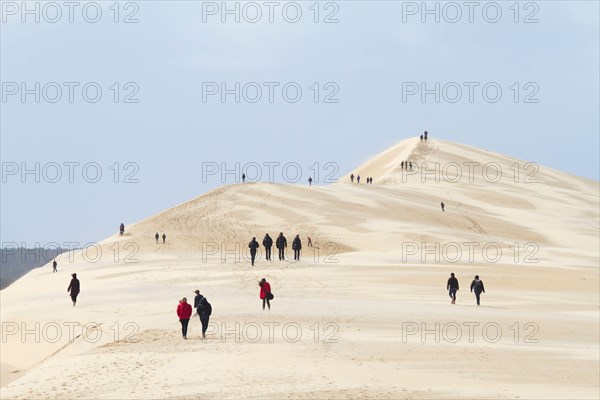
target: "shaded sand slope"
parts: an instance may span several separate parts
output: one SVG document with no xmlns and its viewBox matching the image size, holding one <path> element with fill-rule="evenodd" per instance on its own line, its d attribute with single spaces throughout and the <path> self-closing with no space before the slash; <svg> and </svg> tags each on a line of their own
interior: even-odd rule
<svg viewBox="0 0 600 400">
<path fill-rule="evenodd" d="M 352 171 L 364 177 L 373 176 L 374 185 L 351 184 L 347 175 L 336 185 L 314 187 L 258 183 L 225 186 L 135 224 L 127 224 L 125 236 L 111 236 L 92 249 L 62 255 L 57 275 L 47 266 L 31 272 L 0 293 L 2 328 L 2 398 L 391 398 L 598 398 L 599 358 L 599 239 L 598 183 L 541 167 L 532 176 L 537 182 L 523 182 L 524 176 L 534 170 L 526 162 L 464 145 L 436 140 L 424 144 L 409 138 Z M 245 258 L 248 240 L 268 232 L 274 237 L 283 230 L 289 241 L 299 232 L 305 243 L 301 262 L 287 261 L 266 262 L 261 253 L 254 269 Z M 196 287 L 211 300 L 214 311 L 207 343 L 199 340 L 199 320 L 193 317 L 188 341 L 181 340 L 174 309 L 180 296 L 191 298 Z M 264 275 L 272 284 L 276 298 L 271 312 L 261 311 L 256 282 Z M 481 274 L 487 288 L 481 308 L 476 306 L 467 286 L 475 273 Z M 461 284 L 457 306 L 449 306 L 445 283 L 450 271 L 456 272 Z M 77 272 L 83 285 L 78 305 L 72 308 L 66 290 L 71 272 Z M 483 177 L 475 164 L 471 177 L 464 163 L 488 164 L 503 172 L 498 182 Z M 437 162 L 444 174 L 421 176 L 421 164 L 433 172 Z M 411 159 L 417 171 L 402 172 L 399 163 Z M 167 244 L 155 244 L 154 233 L 167 233 Z M 311 236 L 318 248 L 306 248 L 305 236 Z M 464 169 L 459 180 L 454 164 Z M 514 177 L 515 162 L 519 168 L 519 180 Z M 446 203 L 446 213 L 440 210 L 439 201 Z"/>
</svg>

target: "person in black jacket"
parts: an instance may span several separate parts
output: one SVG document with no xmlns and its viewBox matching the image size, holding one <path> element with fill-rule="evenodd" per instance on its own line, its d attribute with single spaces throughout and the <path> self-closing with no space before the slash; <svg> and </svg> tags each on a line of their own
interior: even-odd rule
<svg viewBox="0 0 600 400">
<path fill-rule="evenodd" d="M 476 275 L 470 286 L 471 292 L 475 292 L 478 307 L 480 304 L 480 295 L 482 292 L 485 293 L 484 285 L 482 281 L 480 280 L 478 275 Z"/>
<path fill-rule="evenodd" d="M 258 247 L 259 249 L 259 243 L 257 242 L 255 237 L 254 236 L 248 246 L 250 248 L 251 260 L 252 266 L 254 266 L 255 259 L 257 250 Z"/>
<path fill-rule="evenodd" d="M 293 241 L 292 246 L 293 251 L 294 249 L 294 260 L 300 260 L 300 251 L 302 247 L 301 240 L 298 234 L 296 236 Z"/>
<path fill-rule="evenodd" d="M 284 236 L 282 232 L 281 231 L 276 241 L 276 247 L 278 248 L 279 252 L 279 259 L 280 261 L 285 259 L 284 249 L 287 248 L 287 240 Z"/>
<path fill-rule="evenodd" d="M 55 259 L 53 262 L 53 273 L 57 272 L 57 262 Z"/>
<path fill-rule="evenodd" d="M 454 273 L 449 274 L 451 275 L 447 282 L 447 290 L 449 290 L 449 295 L 452 300 L 451 299 L 451 304 L 455 304 L 456 298 L 456 291 L 459 290 L 459 285 L 458 281 L 455 277 Z"/>
<path fill-rule="evenodd" d="M 156 242 L 158 245 L 159 239 L 159 234 L 160 233 L 156 232 L 155 237 Z"/>
<path fill-rule="evenodd" d="M 273 241 L 267 232 L 262 242 L 263 246 L 265 247 L 266 259 L 266 260 L 271 261 L 271 248 L 273 244 Z"/>
<path fill-rule="evenodd" d="M 70 296 L 72 300 L 73 304 L 74 307 L 76 304 L 77 297 L 80 292 L 80 282 L 77 278 L 76 272 L 72 274 L 72 279 L 68 287 L 67 292 L 70 292 Z"/>
<path fill-rule="evenodd" d="M 206 339 L 206 335 L 205 335 L 208 325 L 211 313 L 212 313 L 212 307 L 205 297 L 201 296 L 197 310 L 201 322 L 202 328 L 202 335 L 203 339 Z"/>
</svg>

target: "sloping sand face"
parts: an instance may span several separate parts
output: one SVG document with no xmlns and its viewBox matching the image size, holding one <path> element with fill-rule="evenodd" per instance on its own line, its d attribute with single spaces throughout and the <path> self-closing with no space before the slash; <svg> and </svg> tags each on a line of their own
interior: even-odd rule
<svg viewBox="0 0 600 400">
<path fill-rule="evenodd" d="M 406 140 L 352 172 L 375 178 L 372 185 L 341 182 L 324 188 L 250 183 L 221 188 L 126 228 L 126 235 L 110 237 L 95 248 L 62 255 L 57 275 L 48 266 L 35 270 L 0 293 L 2 328 L 2 398 L 373 398 L 597 398 L 599 393 L 599 248 L 598 183 L 539 167 L 530 183 L 522 180 L 535 169 L 525 162 L 467 146 L 432 140 L 425 144 Z M 183 341 L 174 308 L 183 295 L 191 302 L 196 288 L 211 301 L 213 311 L 206 341 L 201 340 L 199 317 L 192 317 L 188 339 Z M 274 238 L 283 230 L 289 242 L 286 261 L 266 261 L 261 251 L 255 267 L 250 266 L 247 244 L 253 235 L 261 242 L 266 231 Z M 488 175 L 459 179 L 455 163 L 488 163 Z M 271 283 L 275 297 L 270 311 L 263 311 L 256 284 L 263 276 Z M 76 307 L 72 307 L 66 289 L 73 271 L 80 277 L 82 290 Z M 481 276 L 486 288 L 479 307 L 468 288 L 475 273 Z M 461 282 L 456 304 L 451 306 L 445 282 L 452 271 Z M 304 245 L 301 261 L 293 261 L 290 242 L 298 232 Z M 438 182 L 415 168 L 421 162 L 432 172 L 440 164 Z M 406 159 L 414 162 L 413 171 L 402 171 L 398 164 Z M 154 233 L 167 232 L 167 243 L 155 244 Z M 503 173 L 501 178 L 492 183 L 492 166 Z M 306 235 L 311 237 L 316 247 L 306 247 Z"/>
</svg>

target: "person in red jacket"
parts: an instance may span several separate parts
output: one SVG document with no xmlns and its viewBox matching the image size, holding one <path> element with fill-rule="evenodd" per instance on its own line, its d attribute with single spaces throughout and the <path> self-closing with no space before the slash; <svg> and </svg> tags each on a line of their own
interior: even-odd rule
<svg viewBox="0 0 600 400">
<path fill-rule="evenodd" d="M 265 278 L 262 278 L 260 282 L 259 283 L 260 289 L 260 293 L 259 297 L 263 300 L 262 305 L 263 311 L 265 308 L 265 304 L 267 305 L 269 310 L 270 310 L 270 300 L 272 297 L 270 284 L 267 282 Z"/>
<path fill-rule="evenodd" d="M 187 331 L 190 318 L 192 314 L 192 306 L 187 302 L 187 298 L 183 297 L 180 301 L 177 307 L 177 315 L 179 319 L 182 326 L 182 334 L 184 339 L 187 339 Z"/>
</svg>

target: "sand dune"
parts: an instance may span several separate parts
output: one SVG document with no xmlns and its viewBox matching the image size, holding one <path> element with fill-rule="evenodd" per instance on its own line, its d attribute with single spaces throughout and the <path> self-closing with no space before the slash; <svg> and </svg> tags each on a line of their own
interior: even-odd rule
<svg viewBox="0 0 600 400">
<path fill-rule="evenodd" d="M 599 394 L 599 183 L 488 151 L 448 141 L 407 139 L 351 171 L 336 184 L 314 187 L 263 183 L 240 184 L 221 187 L 135 224 L 127 224 L 125 236 L 113 235 L 87 251 L 61 255 L 59 273 L 52 274 L 50 265 L 33 271 L 0 293 L 2 328 L 2 398 L 393 398 L 597 398 Z M 291 260 L 267 262 L 260 252 L 256 267 L 249 266 L 247 244 L 253 235 L 260 241 L 266 231 L 274 237 L 282 230 L 290 243 L 297 232 L 305 243 L 301 262 Z M 210 300 L 214 308 L 207 342 L 199 340 L 199 318 L 193 316 L 189 341 L 181 340 L 175 309 L 180 296 L 191 298 L 196 287 Z M 271 282 L 276 297 L 270 312 L 260 310 L 257 281 L 264 276 Z M 72 308 L 66 290 L 71 273 L 76 271 L 83 285 L 78 305 Z M 450 271 L 455 272 L 461 283 L 457 305 L 451 306 L 444 286 Z M 479 308 L 468 288 L 474 274 L 480 274 L 487 287 Z M 154 233 L 167 233 L 167 244 L 155 244 Z M 363 177 L 360 184 L 350 184 L 350 173 Z M 412 161 L 413 171 L 400 168 L 401 161 Z M 306 237 L 310 236 L 317 247 L 306 248 Z M 375 178 L 372 185 L 363 184 L 367 176 Z"/>
</svg>

